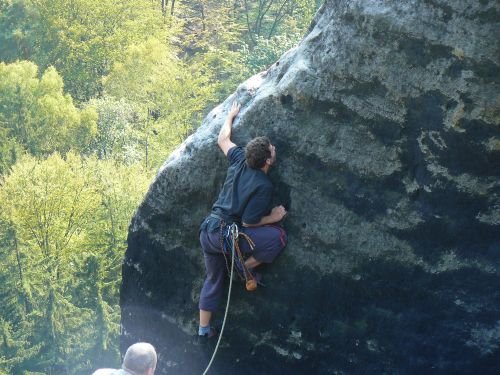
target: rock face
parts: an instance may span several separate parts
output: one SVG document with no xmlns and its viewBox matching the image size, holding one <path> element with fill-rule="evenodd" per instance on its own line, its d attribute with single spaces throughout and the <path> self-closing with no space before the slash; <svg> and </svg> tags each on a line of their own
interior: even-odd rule
<svg viewBox="0 0 500 375">
<path fill-rule="evenodd" d="M 237 92 L 210 113 L 199 128 L 163 165 L 132 221 L 124 264 L 121 297 L 123 334 L 122 349 L 139 339 L 152 342 L 160 353 L 158 374 L 202 374 L 214 349 L 214 343 L 200 346 L 193 336 L 197 327 L 197 300 L 205 272 L 197 235 L 198 225 L 209 211 L 224 180 L 227 164 L 215 141 L 232 101 L 243 103 L 233 131 L 233 140 L 242 145 L 256 135 L 268 135 L 276 145 L 279 163 L 270 175 L 276 187 L 276 201 L 290 209 L 285 223 L 290 243 L 273 265 L 262 268 L 266 286 L 249 295 L 239 283 L 234 285 L 225 333 L 210 374 L 348 374 L 497 373 L 500 355 L 500 186 L 499 5 L 495 0 L 410 0 L 406 1 L 328 0 L 317 14 L 309 32 L 302 43 L 261 74 L 240 85 Z M 215 320 L 222 321 L 225 299 Z"/>
</svg>

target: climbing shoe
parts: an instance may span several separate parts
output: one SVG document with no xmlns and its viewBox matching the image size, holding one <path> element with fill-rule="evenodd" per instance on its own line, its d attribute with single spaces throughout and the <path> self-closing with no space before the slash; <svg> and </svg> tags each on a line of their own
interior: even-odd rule
<svg viewBox="0 0 500 375">
<path fill-rule="evenodd" d="M 218 332 L 214 327 L 210 326 L 209 328 L 208 326 L 208 332 L 202 333 L 204 334 L 199 334 L 198 336 L 207 338 L 211 338 L 216 337 L 218 336 Z"/>
<path fill-rule="evenodd" d="M 198 334 L 195 335 L 193 342 L 194 345 L 198 346 L 213 345 L 210 343 L 215 343 L 216 341 L 217 340 L 213 340 L 218 337 L 218 332 L 214 327 L 210 327 L 210 328 L 209 332 L 202 335 Z"/>
</svg>

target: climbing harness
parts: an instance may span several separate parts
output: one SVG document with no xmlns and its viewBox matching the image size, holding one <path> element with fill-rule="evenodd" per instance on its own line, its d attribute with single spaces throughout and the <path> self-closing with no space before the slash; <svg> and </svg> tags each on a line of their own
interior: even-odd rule
<svg viewBox="0 0 500 375">
<path fill-rule="evenodd" d="M 245 265 L 243 256 L 238 244 L 238 240 L 240 236 L 247 240 L 252 251 L 254 250 L 255 244 L 248 235 L 239 232 L 238 227 L 236 223 L 226 226 L 223 220 L 221 220 L 220 234 L 221 248 L 222 253 L 223 253 L 230 280 L 229 283 L 228 296 L 223 321 L 219 337 L 210 361 L 202 375 L 206 375 L 212 364 L 215 358 L 224 330 L 230 302 L 233 279 L 233 273 L 235 266 L 235 257 L 240 264 L 243 275 L 242 276 L 237 266 L 237 272 L 242 280 L 245 279 L 245 284 L 247 291 L 255 291 L 257 288 L 257 282 L 252 274 Z M 230 248 L 231 258 L 231 266 L 229 267 L 227 256 L 227 244 Z M 226 227 L 226 233 L 223 232 Z"/>
<path fill-rule="evenodd" d="M 234 223 L 228 226 L 221 220 L 220 234 L 221 248 L 222 253 L 224 256 L 227 270 L 229 275 L 230 271 L 227 256 L 228 252 L 229 254 L 228 247 L 232 250 L 231 251 L 236 253 L 236 259 L 235 263 L 237 272 L 241 280 L 245 280 L 245 286 L 247 291 L 255 291 L 257 288 L 257 281 L 252 273 L 245 265 L 245 260 L 238 244 L 239 237 L 241 237 L 247 241 L 252 252 L 255 248 L 255 244 L 251 238 L 246 234 L 238 231 L 238 226 Z M 236 228 L 236 236 L 231 235 L 234 225 Z M 224 232 L 226 227 L 226 234 Z"/>
</svg>

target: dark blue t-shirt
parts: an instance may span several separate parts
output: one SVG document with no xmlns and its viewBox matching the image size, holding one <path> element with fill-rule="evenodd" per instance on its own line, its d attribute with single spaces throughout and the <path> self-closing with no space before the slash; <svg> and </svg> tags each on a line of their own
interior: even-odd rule
<svg viewBox="0 0 500 375">
<path fill-rule="evenodd" d="M 271 210 L 273 186 L 268 176 L 261 169 L 252 169 L 246 165 L 244 151 L 242 147 L 233 147 L 228 152 L 227 157 L 230 165 L 228 169 L 226 179 L 222 189 L 216 201 L 212 207 L 212 213 L 224 219 L 225 223 L 230 223 L 234 222 L 239 223 L 256 224 L 260 221 L 262 217 L 268 215 Z M 213 223 L 209 216 L 202 225 L 201 229 L 213 230 L 218 227 L 218 223 Z"/>
</svg>

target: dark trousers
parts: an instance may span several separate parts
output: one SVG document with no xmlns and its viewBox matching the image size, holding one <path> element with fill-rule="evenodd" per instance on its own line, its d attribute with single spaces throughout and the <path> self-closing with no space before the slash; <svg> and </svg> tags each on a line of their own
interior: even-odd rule
<svg viewBox="0 0 500 375">
<path fill-rule="evenodd" d="M 214 312 L 217 308 L 220 302 L 223 292 L 224 279 L 227 273 L 227 268 L 226 261 L 221 250 L 220 231 L 210 232 L 203 230 L 200 233 L 200 241 L 203 251 L 206 270 L 207 275 L 200 294 L 199 308 L 203 310 Z M 286 245 L 287 241 L 286 233 L 281 226 L 272 225 L 250 228 L 244 227 L 239 230 L 246 234 L 252 239 L 255 244 L 254 250 L 252 251 L 246 240 L 240 238 L 239 245 L 242 252 L 248 255 L 253 255 L 256 260 L 263 263 L 271 263 Z M 231 256 L 230 253 L 227 259 L 230 267 L 230 260 Z"/>
</svg>

